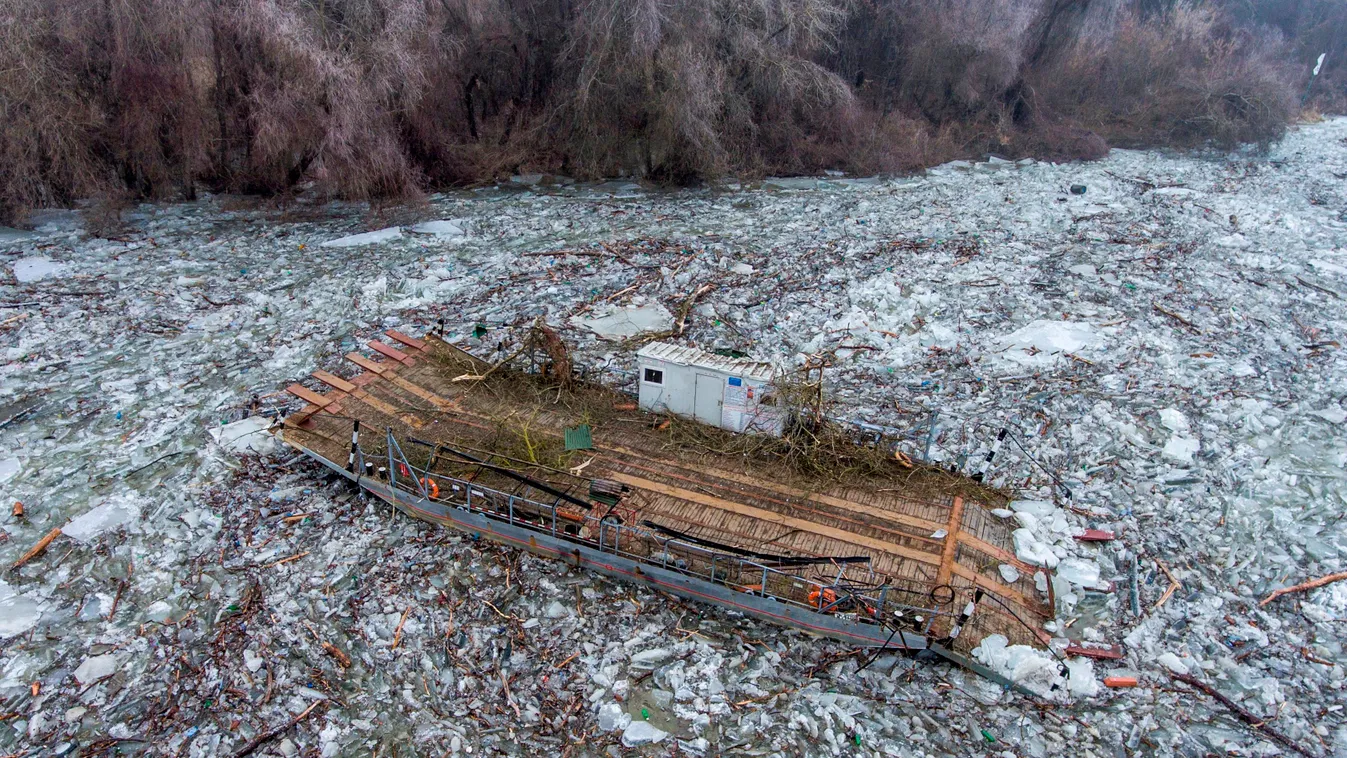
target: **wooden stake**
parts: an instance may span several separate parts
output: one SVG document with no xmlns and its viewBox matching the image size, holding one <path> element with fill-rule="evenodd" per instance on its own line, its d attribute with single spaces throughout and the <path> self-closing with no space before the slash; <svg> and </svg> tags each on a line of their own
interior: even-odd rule
<svg viewBox="0 0 1347 758">
<path fill-rule="evenodd" d="M 50 544 L 54 539 L 62 534 L 62 529 L 58 527 L 52 530 L 19 558 L 13 565 L 10 570 L 16 570 L 43 552 Z"/>
</svg>

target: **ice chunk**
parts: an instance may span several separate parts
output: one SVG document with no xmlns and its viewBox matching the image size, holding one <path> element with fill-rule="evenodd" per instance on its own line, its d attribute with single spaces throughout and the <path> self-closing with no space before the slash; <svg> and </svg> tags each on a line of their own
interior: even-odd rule
<svg viewBox="0 0 1347 758">
<path fill-rule="evenodd" d="M 1190 669 L 1177 655 L 1172 652 L 1165 652 L 1156 658 L 1156 662 L 1163 666 L 1171 672 L 1179 674 L 1188 674 Z"/>
<path fill-rule="evenodd" d="M 622 741 L 624 746 L 633 747 L 661 742 L 668 734 L 645 721 L 632 721 L 623 732 Z"/>
<path fill-rule="evenodd" d="M 42 256 L 18 259 L 13 264 L 13 273 L 19 283 L 31 283 L 64 273 L 70 268 L 68 264 L 57 262 Z"/>
<path fill-rule="evenodd" d="M 342 248 L 385 243 L 401 239 L 402 235 L 400 227 L 390 227 L 380 230 L 347 236 L 321 243 L 322 247 Z"/>
<path fill-rule="evenodd" d="M 1097 276 L 1097 270 L 1095 266 L 1090 264 L 1080 264 L 1068 268 L 1068 271 L 1083 277 L 1090 278 Z"/>
<path fill-rule="evenodd" d="M 599 709 L 597 720 L 599 729 L 604 732 L 609 732 L 626 729 L 632 723 L 632 717 L 626 713 L 620 704 L 610 702 Z"/>
<path fill-rule="evenodd" d="M 1050 365 L 1065 353 L 1076 353 L 1100 344 L 1101 338 L 1092 325 L 1086 323 L 1062 321 L 1036 320 L 1026 326 L 998 340 L 1004 351 L 1002 355 L 1005 359 L 1024 366 L 1043 367 Z"/>
<path fill-rule="evenodd" d="M 1193 457 L 1200 449 L 1200 444 L 1198 440 L 1186 437 L 1174 435 L 1166 444 L 1162 451 L 1162 456 L 1179 465 L 1186 466 L 1193 464 Z"/>
<path fill-rule="evenodd" d="M 1159 413 L 1162 425 L 1174 432 L 1185 432 L 1189 430 L 1190 426 L 1188 419 L 1179 411 L 1173 408 L 1164 408 Z"/>
<path fill-rule="evenodd" d="M 619 307 L 613 306 L 597 309 L 593 316 L 572 318 L 572 323 L 590 330 L 600 337 L 606 339 L 623 339 L 649 332 L 663 331 L 672 327 L 674 316 L 659 302 L 645 305 L 630 307 Z"/>
<path fill-rule="evenodd" d="M 21 461 L 17 458 L 9 458 L 0 461 L 0 484 L 7 482 L 22 471 L 22 466 Z"/>
<path fill-rule="evenodd" d="M 1093 662 L 1086 658 L 1070 658 L 1065 663 L 1068 673 L 1068 693 L 1075 697 L 1089 697 L 1098 693 L 1099 685 L 1093 670 Z"/>
<path fill-rule="evenodd" d="M 243 656 L 246 668 L 251 672 L 257 672 L 263 664 L 264 659 L 251 649 L 247 649 L 243 651 Z"/>
<path fill-rule="evenodd" d="M 1020 578 L 1020 574 L 1017 568 L 1009 564 L 999 564 L 998 569 L 1003 580 L 1008 583 L 1014 583 Z"/>
<path fill-rule="evenodd" d="M 211 437 L 224 449 L 237 453 L 255 452 L 261 454 L 266 454 L 276 450 L 276 439 L 267 433 L 273 421 L 263 416 L 253 416 L 210 430 Z"/>
<path fill-rule="evenodd" d="M 110 675 L 118 669 L 118 660 L 115 654 L 107 654 L 88 658 L 75 670 L 75 676 L 81 685 L 86 685 Z"/>
<path fill-rule="evenodd" d="M 669 657 L 671 653 L 668 649 L 660 648 L 654 648 L 633 654 L 630 661 L 633 668 L 653 668 L 655 665 Z"/>
<path fill-rule="evenodd" d="M 460 220 L 438 220 L 423 223 L 412 226 L 408 231 L 415 234 L 431 235 L 444 238 L 464 237 L 466 234 Z"/>
<path fill-rule="evenodd" d="M 0 580 L 0 638 L 11 637 L 27 631 L 35 625 L 41 616 L 38 604 L 31 599 L 20 594 L 4 581 Z"/>
<path fill-rule="evenodd" d="M 545 612 L 548 618 L 555 619 L 564 618 L 569 615 L 569 611 L 567 607 L 558 601 L 553 601 L 547 608 Z"/>
<path fill-rule="evenodd" d="M 121 499 L 102 503 L 67 523 L 62 529 L 63 534 L 81 542 L 88 542 L 98 535 L 133 522 L 140 514 L 139 506 L 129 500 Z"/>
<path fill-rule="evenodd" d="M 1021 528 L 1014 531 L 1012 536 L 1017 557 L 1024 562 L 1049 568 L 1054 568 L 1058 562 L 1058 558 L 1052 551 L 1050 546 L 1038 540 L 1030 530 Z"/>
<path fill-rule="evenodd" d="M 731 268 L 731 271 L 736 274 L 747 275 L 754 273 L 755 270 L 753 266 L 745 263 L 735 263 Z"/>
<path fill-rule="evenodd" d="M 1057 576 L 1076 585 L 1084 587 L 1093 587 L 1098 585 L 1100 577 L 1100 568 L 1094 562 L 1078 558 L 1067 558 L 1062 560 L 1055 570 Z"/>
<path fill-rule="evenodd" d="M 1339 407 L 1331 407 L 1327 409 L 1312 411 L 1311 413 L 1316 416 L 1334 424 L 1341 424 L 1347 420 L 1347 411 Z M 0 473 L 0 482 L 4 476 Z"/>
</svg>

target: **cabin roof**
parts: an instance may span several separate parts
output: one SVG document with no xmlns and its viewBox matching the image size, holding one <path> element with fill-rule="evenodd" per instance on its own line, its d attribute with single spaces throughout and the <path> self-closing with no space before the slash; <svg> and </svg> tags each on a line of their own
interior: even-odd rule
<svg viewBox="0 0 1347 758">
<path fill-rule="evenodd" d="M 652 342 L 641 348 L 637 353 L 638 359 L 658 361 L 683 366 L 704 368 L 726 374 L 764 381 L 771 381 L 777 372 L 774 366 L 767 362 L 727 357 L 708 352 L 697 348 L 665 342 Z"/>
</svg>

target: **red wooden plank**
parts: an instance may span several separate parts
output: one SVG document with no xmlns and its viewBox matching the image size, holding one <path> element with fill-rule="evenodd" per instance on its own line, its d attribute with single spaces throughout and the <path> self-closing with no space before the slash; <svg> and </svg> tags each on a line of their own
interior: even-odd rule
<svg viewBox="0 0 1347 758">
<path fill-rule="evenodd" d="M 1120 645 L 1112 645 L 1108 647 L 1086 647 L 1074 644 L 1069 646 L 1065 649 L 1066 655 L 1081 656 L 1097 659 L 1116 660 L 1122 659 L 1124 655 L 1123 651 Z"/>
<path fill-rule="evenodd" d="M 355 389 L 355 385 L 328 372 L 320 370 L 316 370 L 312 372 L 312 376 L 322 382 L 334 388 L 348 393 Z"/>
<path fill-rule="evenodd" d="M 370 348 L 393 360 L 405 363 L 410 356 L 390 346 L 378 341 L 371 341 L 367 343 Z"/>
<path fill-rule="evenodd" d="M 1077 541 L 1088 542 L 1103 542 L 1112 541 L 1115 537 L 1114 532 L 1095 529 L 1086 529 L 1083 533 L 1074 537 Z"/>
<path fill-rule="evenodd" d="M 297 383 L 287 387 L 287 392 L 303 400 L 320 408 L 324 408 L 334 400 L 307 389 Z"/>
<path fill-rule="evenodd" d="M 410 348 L 418 350 L 423 350 L 426 344 L 424 341 L 414 338 L 395 330 L 387 330 L 386 334 L 392 339 Z"/>
<path fill-rule="evenodd" d="M 382 374 L 385 369 L 385 367 L 357 353 L 351 352 L 344 357 L 362 368 L 375 374 Z"/>
</svg>

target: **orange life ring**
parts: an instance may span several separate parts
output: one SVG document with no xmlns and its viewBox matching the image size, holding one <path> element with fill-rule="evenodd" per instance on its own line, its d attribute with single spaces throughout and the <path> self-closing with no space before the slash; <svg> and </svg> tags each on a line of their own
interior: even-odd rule
<svg viewBox="0 0 1347 758">
<path fill-rule="evenodd" d="M 427 477 L 420 478 L 420 483 L 429 490 L 430 499 L 439 499 L 439 488 L 437 484 L 434 480 Z"/>
<path fill-rule="evenodd" d="M 810 604 L 816 608 L 830 606 L 836 602 L 837 598 L 835 591 L 828 589 L 822 589 L 815 587 L 810 593 L 808 597 Z M 822 602 L 820 607 L 820 598 L 822 598 Z"/>
</svg>

